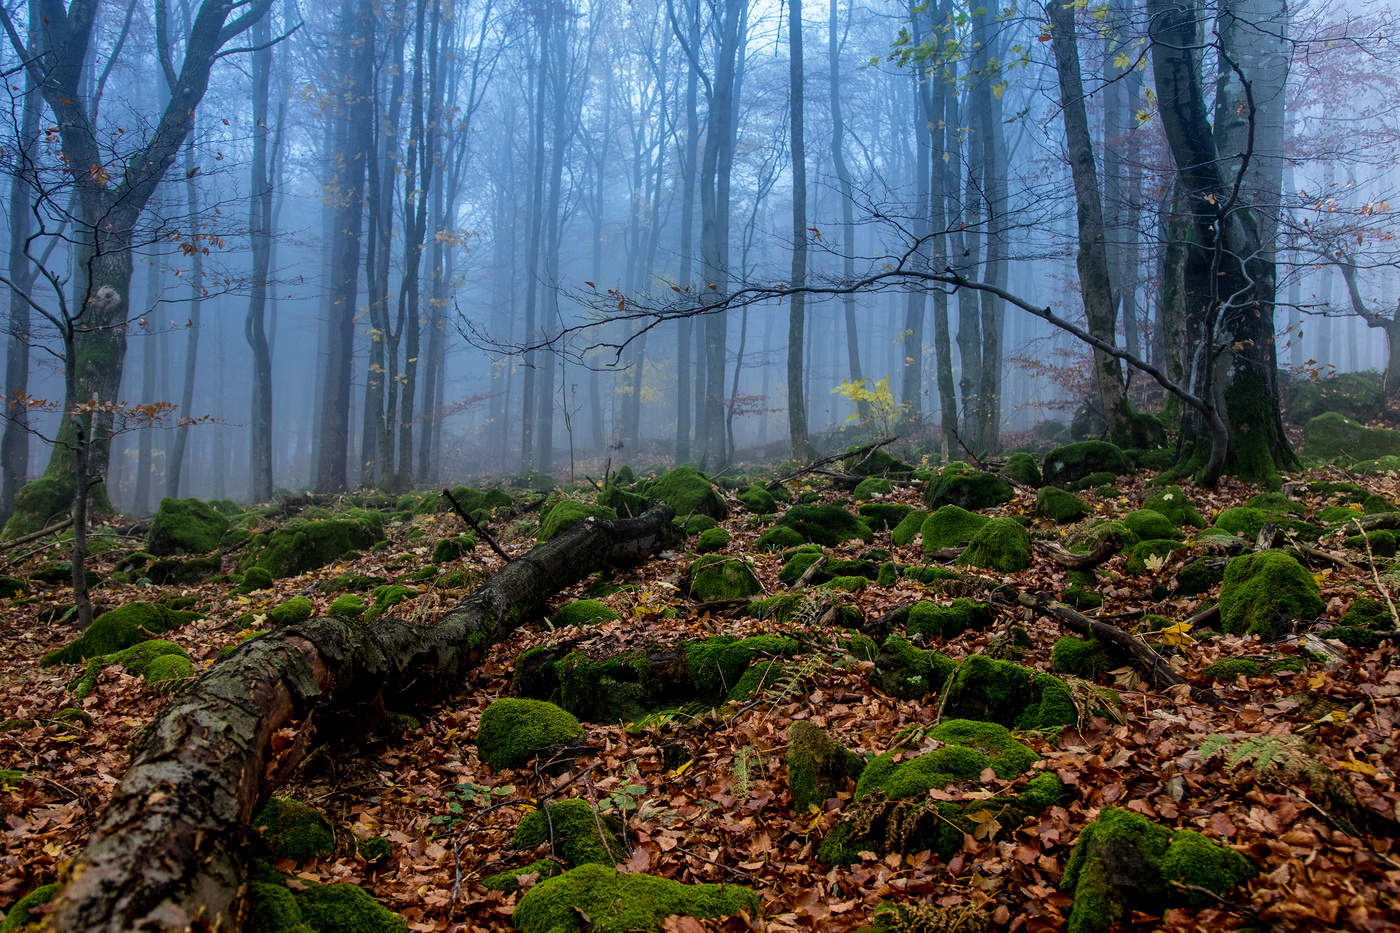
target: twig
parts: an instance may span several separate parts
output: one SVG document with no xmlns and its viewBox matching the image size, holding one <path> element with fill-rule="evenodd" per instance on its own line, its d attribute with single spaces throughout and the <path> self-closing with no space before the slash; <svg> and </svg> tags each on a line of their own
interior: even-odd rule
<svg viewBox="0 0 1400 933">
<path fill-rule="evenodd" d="M 1375 584 L 1384 597 L 1395 627 L 1400 630 L 1400 613 L 1397 613 L 1397 609 L 1389 590 L 1383 583 L 1376 568 L 1374 557 L 1366 530 L 1359 521 L 1355 521 L 1363 539 Z"/>
<path fill-rule="evenodd" d="M 43 537 L 63 531 L 72 525 L 72 518 L 69 517 L 46 528 L 30 533 L 0 544 L 0 551 L 7 551 Z"/>
<path fill-rule="evenodd" d="M 813 580 L 821 569 L 827 562 L 827 556 L 821 555 L 808 566 L 792 587 L 792 592 L 800 592 Z"/>
<path fill-rule="evenodd" d="M 796 471 L 776 478 L 765 484 L 766 489 L 775 489 L 783 483 L 815 471 L 821 467 L 833 462 L 863 455 L 867 457 L 877 449 L 893 443 L 900 438 L 895 435 L 857 449 L 825 457 L 812 462 Z"/>
<path fill-rule="evenodd" d="M 456 513 L 474 529 L 480 537 L 484 538 L 493 551 L 505 561 L 509 563 L 512 559 L 489 532 L 482 526 L 463 508 L 449 489 L 443 489 L 442 495 L 447 498 Z"/>
<path fill-rule="evenodd" d="M 1093 550 L 1085 554 L 1079 554 L 1068 550 L 1053 542 L 1047 541 L 1036 541 L 1034 545 L 1056 563 L 1071 569 L 1086 569 L 1098 566 L 1110 558 L 1117 550 L 1117 542 L 1110 539 L 1104 539 Z"/>
</svg>

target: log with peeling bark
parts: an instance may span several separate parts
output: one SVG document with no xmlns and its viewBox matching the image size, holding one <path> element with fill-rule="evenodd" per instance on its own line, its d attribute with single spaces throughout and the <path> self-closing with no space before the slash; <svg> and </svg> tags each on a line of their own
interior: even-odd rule
<svg viewBox="0 0 1400 933">
<path fill-rule="evenodd" d="M 669 536 L 671 510 L 660 505 L 638 518 L 614 521 L 586 520 L 507 565 L 433 626 L 388 618 L 370 626 L 348 618 L 315 618 L 247 642 L 175 697 L 133 743 L 131 764 L 56 900 L 46 929 L 65 931 L 230 930 L 240 929 L 247 913 L 239 893 L 245 879 L 243 846 L 253 812 L 271 790 L 267 775 L 287 774 L 312 743 L 300 740 L 275 753 L 271 742 L 277 731 L 294 726 L 304 735 L 334 733 L 344 722 L 361 722 L 386 709 L 422 708 L 456 694 L 493 644 L 542 611 L 548 598 L 604 566 L 638 563 L 662 548 Z"/>
</svg>

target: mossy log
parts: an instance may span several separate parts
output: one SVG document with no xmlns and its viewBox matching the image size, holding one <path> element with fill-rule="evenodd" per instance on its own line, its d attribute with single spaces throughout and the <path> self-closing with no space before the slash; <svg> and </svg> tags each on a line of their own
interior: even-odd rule
<svg viewBox="0 0 1400 933">
<path fill-rule="evenodd" d="M 366 719 L 374 710 L 420 707 L 439 702 L 455 692 L 495 642 L 545 609 L 547 598 L 605 565 L 637 563 L 663 546 L 670 526 L 671 510 L 659 506 L 636 520 L 585 521 L 509 564 L 432 626 L 385 618 L 372 628 L 347 618 L 314 618 L 247 642 L 177 696 L 132 743 L 132 762 L 54 906 L 49 928 L 64 931 L 103 931 L 241 928 L 247 911 L 237 895 L 245 879 L 241 846 L 258 803 L 271 791 L 264 774 L 288 774 L 310 745 L 299 741 L 274 756 L 271 736 L 285 726 L 317 727 Z"/>
</svg>

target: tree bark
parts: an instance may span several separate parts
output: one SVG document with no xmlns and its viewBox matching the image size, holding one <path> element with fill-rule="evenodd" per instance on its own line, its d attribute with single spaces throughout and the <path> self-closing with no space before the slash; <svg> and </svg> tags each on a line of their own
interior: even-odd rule
<svg viewBox="0 0 1400 933">
<path fill-rule="evenodd" d="M 789 58 L 791 155 L 792 171 L 792 232 L 793 238 L 790 277 L 793 286 L 799 286 L 805 281 L 807 260 L 806 173 L 804 118 L 802 26 L 802 0 L 789 0 L 790 53 Z M 790 454 L 793 460 L 803 460 L 810 455 L 806 407 L 803 389 L 804 360 L 805 296 L 797 292 L 790 298 L 787 361 L 787 390 Z M 832 114 L 835 127 L 840 126 L 839 106 Z M 837 139 L 841 130 L 836 129 Z"/>
<path fill-rule="evenodd" d="M 270 748 L 273 734 L 285 726 L 334 731 L 336 723 L 361 721 L 379 711 L 431 705 L 451 696 L 497 641 L 541 612 L 548 597 L 606 565 L 640 562 L 662 546 L 670 527 L 671 510 L 660 505 L 638 518 L 612 522 L 586 521 L 506 566 L 433 626 L 387 619 L 371 627 L 343 617 L 313 619 L 247 642 L 178 696 L 133 743 L 132 763 L 54 905 L 49 928 L 61 931 L 110 931 L 240 927 L 247 913 L 237 896 L 244 879 L 241 846 L 255 808 L 271 789 L 262 785 L 265 772 L 288 774 L 308 744 L 294 742 L 279 755 Z"/>
<path fill-rule="evenodd" d="M 273 49 L 266 47 L 254 52 L 252 58 L 252 125 L 253 145 L 249 210 L 249 232 L 252 250 L 251 289 L 244 330 L 252 355 L 252 378 L 250 412 L 250 489 L 253 502 L 270 501 L 273 491 L 272 418 L 272 358 L 266 327 L 268 284 L 271 269 L 273 178 L 270 169 L 268 112 Z M 265 46 L 271 41 L 271 22 L 264 16 L 253 29 L 254 45 Z"/>
</svg>

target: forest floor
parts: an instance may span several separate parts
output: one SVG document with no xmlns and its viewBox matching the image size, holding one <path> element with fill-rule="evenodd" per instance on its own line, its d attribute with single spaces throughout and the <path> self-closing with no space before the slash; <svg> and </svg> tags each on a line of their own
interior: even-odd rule
<svg viewBox="0 0 1400 933">
<path fill-rule="evenodd" d="M 1072 898 L 1057 887 L 1075 839 L 1104 806 L 1129 808 L 1171 828 L 1193 828 L 1251 858 L 1260 874 L 1216 905 L 1135 916 L 1134 929 L 1394 929 L 1400 926 L 1400 848 L 1393 833 L 1400 810 L 1400 670 L 1393 641 L 1368 651 L 1328 642 L 1340 660 L 1321 662 L 1301 645 L 1302 634 L 1327 629 L 1357 596 L 1400 595 L 1396 572 L 1314 564 L 1326 614 L 1281 643 L 1213 633 L 1161 648 L 1174 672 L 1224 698 L 1219 705 L 1194 701 L 1187 690 L 1152 691 L 1127 667 L 1099 679 L 1122 694 L 1115 719 L 1092 716 L 1057 736 L 1021 735 L 1068 787 L 1067 800 L 1018 825 L 987 824 L 952 857 L 865 853 L 850 867 L 830 868 L 815 857 L 823 835 L 835 825 L 849 788 L 820 812 L 794 813 L 786 781 L 786 733 L 793 720 L 809 719 L 855 751 L 879 755 L 905 727 L 933 724 L 939 699 L 898 701 L 870 687 L 871 662 L 846 653 L 839 629 L 757 622 L 738 607 L 704 612 L 684 598 L 681 583 L 690 555 L 677 549 L 615 576 L 613 583 L 634 585 L 604 598 L 622 617 L 578 632 L 531 623 L 498 645 L 451 702 L 399 737 L 364 747 L 359 757 L 312 758 L 282 792 L 313 803 L 327 814 L 342 841 L 334 858 L 279 867 L 305 880 L 362 883 L 417 930 L 506 930 L 517 895 L 485 890 L 480 879 L 527 860 L 507 846 L 520 815 L 560 788 L 625 816 L 626 868 L 690 881 L 739 882 L 759 893 L 762 917 L 705 922 L 704 929 L 847 930 L 864 925 L 879 902 L 979 905 L 995 930 L 1063 929 Z M 72 597 L 58 585 L 35 600 L 0 600 L 0 717 L 33 721 L 0 732 L 0 766 L 25 775 L 1 791 L 0 909 L 54 879 L 82 848 L 127 764 L 127 744 L 164 704 L 162 696 L 116 664 L 104 669 L 93 692 L 76 704 L 70 690 L 79 666 L 40 667 L 39 657 L 77 635 L 72 624 L 48 622 Z M 795 636 L 812 651 L 749 702 L 723 705 L 704 716 L 652 726 L 585 724 L 587 747 L 564 775 L 490 768 L 478 760 L 474 739 L 483 708 L 511 691 L 512 661 L 522 650 L 571 636 L 613 651 L 719 634 L 748 635 L 766 631 Z M 201 619 L 163 635 L 184 646 L 202 671 L 252 628 L 267 628 L 266 611 L 295 594 L 309 595 L 322 614 L 338 593 L 324 583 L 347 572 L 404 580 L 425 563 L 434 540 L 464 531 L 451 512 L 386 525 L 391 546 L 239 596 L 225 582 L 176 587 L 105 585 L 94 592 L 103 607 L 180 595 L 196 596 Z M 1171 583 L 1179 555 L 1138 577 L 1122 572 L 1120 556 L 1109 560 L 1099 617 L 1130 619 L 1147 612 L 1182 621 L 1210 603 L 1219 586 L 1197 598 L 1153 599 L 1153 583 Z M 994 625 L 932 646 L 960 660 L 1015 623 L 1027 627 L 1033 646 L 1021 663 L 1049 672 L 1051 646 L 1067 632 L 1050 617 L 998 604 Z M 767 594 L 782 593 L 781 556 L 752 547 L 762 528 L 734 506 L 725 551 L 751 560 Z M 846 597 L 869 621 L 908 601 L 963 595 L 901 579 L 891 586 L 870 585 Z M 1214 682 L 1202 670 L 1220 657 L 1290 657 L 1303 659 L 1303 669 Z M 1028 570 L 994 577 L 1025 591 L 1059 596 L 1067 572 L 1037 550 Z M 1120 478 L 1116 499 L 1084 493 L 1096 517 L 1120 517 L 1152 494 L 1143 475 Z M 470 592 L 419 584 L 420 594 L 390 613 L 428 623 Z M 1226 480 L 1217 490 L 1186 490 L 1207 518 L 1259 491 Z M 535 540 L 533 518 L 497 529 L 507 551 L 522 554 Z M 391 856 L 373 867 L 354 854 L 354 837 L 387 837 Z M 1017 488 L 1015 499 L 987 514 L 1031 514 L 1035 492 Z M 124 539 L 93 562 L 100 574 L 142 542 Z M 1367 488 L 1400 503 L 1400 476 L 1364 479 Z M 899 564 L 924 564 L 918 539 L 890 550 Z M 483 543 L 463 562 L 489 572 L 501 563 Z M 63 556 L 52 549 L 4 572 L 20 575 Z M 975 794 L 1024 784 L 1024 778 L 960 789 Z M 75 705 L 91 716 L 90 724 L 53 715 Z M 823 501 L 849 505 L 849 495 L 819 486 Z M 914 485 L 889 497 L 922 507 Z M 1300 492 L 1309 513 L 1334 502 Z M 829 552 L 851 557 L 866 545 L 854 540 Z M 1315 470 L 1300 480 L 1345 479 L 1341 474 Z M 586 582 L 557 602 L 584 594 Z"/>
</svg>

